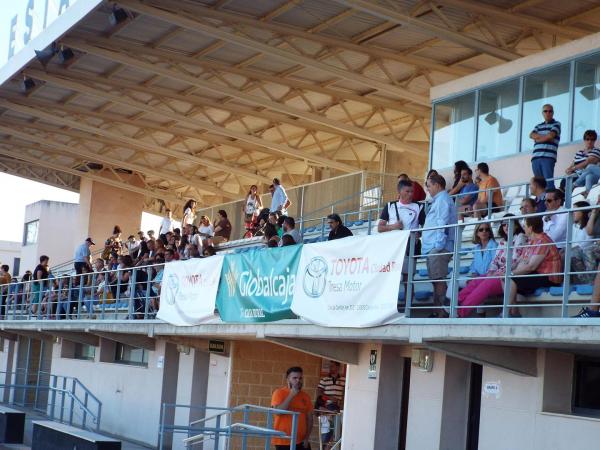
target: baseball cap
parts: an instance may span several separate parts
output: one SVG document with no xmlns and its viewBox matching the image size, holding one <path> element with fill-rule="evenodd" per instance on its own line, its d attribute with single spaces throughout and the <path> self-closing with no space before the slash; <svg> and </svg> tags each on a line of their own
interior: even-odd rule
<svg viewBox="0 0 600 450">
<path fill-rule="evenodd" d="M 89 237 L 86 240 L 86 242 L 88 242 L 92 244 L 93 245 L 95 245 L 95 242 L 91 239 L 93 238 Z"/>
</svg>

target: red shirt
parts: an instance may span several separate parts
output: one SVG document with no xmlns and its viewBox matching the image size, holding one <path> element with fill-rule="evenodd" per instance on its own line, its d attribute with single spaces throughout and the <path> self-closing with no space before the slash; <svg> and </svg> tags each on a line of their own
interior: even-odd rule
<svg viewBox="0 0 600 450">
<path fill-rule="evenodd" d="M 426 198 L 426 194 L 422 186 L 417 182 L 413 180 L 411 180 L 413 187 L 413 201 L 416 202 L 424 201 Z"/>
<path fill-rule="evenodd" d="M 536 272 L 542 274 L 558 273 L 562 272 L 562 261 L 560 255 L 556 246 L 548 235 L 544 233 L 542 233 L 535 238 L 530 238 L 528 244 L 530 246 L 525 248 L 524 259 L 528 259 L 535 255 L 544 255 L 544 258 L 541 264 L 537 267 Z M 558 275 L 549 275 L 549 280 L 557 284 L 562 282 L 562 276 Z M 543 244 L 553 244 L 551 245 L 541 245 Z"/>
</svg>

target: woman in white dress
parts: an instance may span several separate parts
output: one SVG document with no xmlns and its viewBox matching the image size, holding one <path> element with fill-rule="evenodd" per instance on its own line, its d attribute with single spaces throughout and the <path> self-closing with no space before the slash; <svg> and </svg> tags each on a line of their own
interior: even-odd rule
<svg viewBox="0 0 600 450">
<path fill-rule="evenodd" d="M 194 199 L 189 199 L 186 203 L 183 208 L 184 213 L 182 221 L 182 226 L 189 225 L 193 225 L 196 218 L 196 207 L 197 203 Z"/>
</svg>

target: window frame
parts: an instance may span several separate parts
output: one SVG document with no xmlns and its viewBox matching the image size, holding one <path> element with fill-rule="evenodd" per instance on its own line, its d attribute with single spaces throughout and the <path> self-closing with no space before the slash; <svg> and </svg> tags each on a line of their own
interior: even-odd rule
<svg viewBox="0 0 600 450">
<path fill-rule="evenodd" d="M 148 367 L 149 357 L 149 351 L 145 349 L 133 346 L 119 342 L 116 342 L 115 345 L 114 363 L 139 367 Z M 141 350 L 142 357 L 140 361 L 129 359 L 124 358 L 125 351 L 129 351 L 131 353 L 132 350 Z"/>
<path fill-rule="evenodd" d="M 25 246 L 34 245 L 38 243 L 39 237 L 39 219 L 35 219 L 24 224 L 23 237 L 22 245 Z M 29 242 L 28 239 L 28 230 L 30 225 L 32 225 L 33 224 L 37 224 L 36 226 L 35 241 Z"/>
</svg>

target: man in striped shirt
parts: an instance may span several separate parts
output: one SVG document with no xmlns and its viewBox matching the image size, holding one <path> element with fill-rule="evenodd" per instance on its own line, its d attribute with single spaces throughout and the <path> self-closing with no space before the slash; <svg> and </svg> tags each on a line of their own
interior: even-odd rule
<svg viewBox="0 0 600 450">
<path fill-rule="evenodd" d="M 328 400 L 332 400 L 340 410 L 342 407 L 345 388 L 345 377 L 340 376 L 340 363 L 331 360 L 330 365 L 330 371 L 329 376 L 322 378 L 319 383 L 317 389 L 317 396 L 325 396 Z"/>
<path fill-rule="evenodd" d="M 560 140 L 561 124 L 553 118 L 554 111 L 553 106 L 549 104 L 544 104 L 542 112 L 545 121 L 535 126 L 529 137 L 534 140 L 534 146 L 532 160 L 531 160 L 534 176 L 542 176 L 548 180 L 548 188 L 552 189 L 555 187 L 553 180 L 549 180 L 554 177 L 554 169 L 557 158 L 557 151 Z"/>
</svg>

